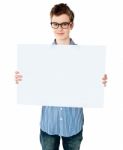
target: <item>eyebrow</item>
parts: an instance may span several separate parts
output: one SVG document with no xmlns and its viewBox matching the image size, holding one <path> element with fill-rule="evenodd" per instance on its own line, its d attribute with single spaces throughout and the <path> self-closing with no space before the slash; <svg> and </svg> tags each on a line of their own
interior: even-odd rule
<svg viewBox="0 0 123 150">
<path fill-rule="evenodd" d="M 60 22 L 51 21 L 51 23 L 56 23 L 60 24 L 65 23 L 70 23 L 70 21 L 66 21 L 59 23 Z"/>
</svg>

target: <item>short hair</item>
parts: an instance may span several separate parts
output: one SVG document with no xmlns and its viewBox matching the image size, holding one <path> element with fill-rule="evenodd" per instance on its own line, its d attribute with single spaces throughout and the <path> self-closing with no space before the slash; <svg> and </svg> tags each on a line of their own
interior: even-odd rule
<svg viewBox="0 0 123 150">
<path fill-rule="evenodd" d="M 64 14 L 68 15 L 71 22 L 75 21 L 74 20 L 74 12 L 70 9 L 68 5 L 64 3 L 60 3 L 60 4 L 53 5 L 55 6 L 51 9 L 50 16 L 52 19 L 53 15 L 59 16 L 63 14 Z"/>
</svg>

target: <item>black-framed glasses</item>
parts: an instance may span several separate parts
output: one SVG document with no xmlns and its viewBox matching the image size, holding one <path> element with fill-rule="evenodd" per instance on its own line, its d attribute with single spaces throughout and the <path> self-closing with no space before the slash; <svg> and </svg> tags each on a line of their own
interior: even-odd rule
<svg viewBox="0 0 123 150">
<path fill-rule="evenodd" d="M 55 22 L 51 22 L 51 27 L 55 29 L 56 29 L 60 26 L 62 27 L 60 28 L 67 29 L 69 27 L 70 23 L 71 22 L 65 22 L 59 23 Z"/>
</svg>

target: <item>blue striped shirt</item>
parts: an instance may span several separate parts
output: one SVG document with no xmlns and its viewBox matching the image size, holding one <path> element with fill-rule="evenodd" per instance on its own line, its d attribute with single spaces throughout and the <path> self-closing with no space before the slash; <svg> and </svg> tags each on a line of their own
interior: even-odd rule
<svg viewBox="0 0 123 150">
<path fill-rule="evenodd" d="M 82 130 L 83 129 L 84 119 L 83 108 L 73 107 L 64 107 L 46 106 L 42 106 L 42 110 L 41 117 L 40 126 L 41 130 L 42 130 L 47 133 L 51 135 L 57 135 L 67 137 L 69 137 L 76 134 Z M 75 45 L 71 38 L 70 40 L 70 45 Z M 53 44 L 56 44 L 56 42 L 55 40 Z"/>
</svg>

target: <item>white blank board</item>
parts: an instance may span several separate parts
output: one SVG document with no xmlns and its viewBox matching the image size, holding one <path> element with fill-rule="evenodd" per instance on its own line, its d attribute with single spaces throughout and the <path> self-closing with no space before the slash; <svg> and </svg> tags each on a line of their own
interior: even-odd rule
<svg viewBox="0 0 123 150">
<path fill-rule="evenodd" d="M 64 45 L 18 45 L 18 60 L 17 58 L 18 65 L 18 69 L 23 76 L 23 80 L 21 81 L 17 87 L 17 104 L 34 105 L 56 106 L 77 107 L 103 107 L 104 101 L 104 87 L 102 83 L 102 78 L 105 72 L 105 56 L 106 51 L 104 46 L 98 46 Z"/>
</svg>

